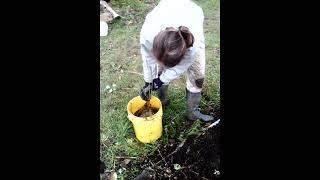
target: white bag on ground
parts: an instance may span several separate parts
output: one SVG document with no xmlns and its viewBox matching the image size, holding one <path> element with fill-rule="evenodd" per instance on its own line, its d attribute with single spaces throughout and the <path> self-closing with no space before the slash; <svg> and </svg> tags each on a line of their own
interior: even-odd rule
<svg viewBox="0 0 320 180">
<path fill-rule="evenodd" d="M 106 22 L 102 21 L 100 21 L 100 36 L 107 36 L 108 32 L 108 24 Z"/>
</svg>

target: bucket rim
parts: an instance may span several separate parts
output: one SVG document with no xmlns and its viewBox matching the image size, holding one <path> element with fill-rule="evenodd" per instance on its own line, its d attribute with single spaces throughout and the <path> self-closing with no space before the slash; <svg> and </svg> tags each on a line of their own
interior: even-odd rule
<svg viewBox="0 0 320 180">
<path fill-rule="evenodd" d="M 141 98 L 143 100 L 140 96 L 133 97 L 128 103 L 127 106 L 127 111 L 129 115 L 127 116 L 131 115 L 135 117 L 137 119 L 143 120 L 144 121 L 148 121 L 152 120 L 151 118 L 158 115 L 158 117 L 161 110 L 162 112 L 162 104 L 160 100 L 160 99 L 155 96 L 152 95 L 151 98 L 156 98 L 156 100 L 160 103 L 160 107 L 157 112 L 157 113 L 154 114 L 154 115 L 147 117 L 139 117 L 134 115 L 129 109 L 130 102 L 137 98 Z M 129 120 L 131 121 L 130 117 Z"/>
</svg>

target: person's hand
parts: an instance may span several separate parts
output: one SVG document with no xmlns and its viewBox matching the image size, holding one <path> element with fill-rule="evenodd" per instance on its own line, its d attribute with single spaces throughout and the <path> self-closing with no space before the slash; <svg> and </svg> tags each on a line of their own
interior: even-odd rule
<svg viewBox="0 0 320 180">
<path fill-rule="evenodd" d="M 145 86 L 143 88 L 140 93 L 140 97 L 144 100 L 146 101 L 150 99 L 151 91 L 152 89 L 153 91 L 153 87 L 152 83 L 149 83 L 145 82 Z"/>
<path fill-rule="evenodd" d="M 163 83 L 160 79 L 159 77 L 153 80 L 153 85 L 152 90 L 158 90 L 163 84 Z"/>
<path fill-rule="evenodd" d="M 144 100 L 146 101 L 149 100 L 151 93 L 151 91 L 154 91 L 159 89 L 163 84 L 163 83 L 159 78 L 155 78 L 157 79 L 154 79 L 152 83 L 149 83 L 145 82 L 145 86 L 143 88 L 140 93 L 140 97 Z"/>
</svg>

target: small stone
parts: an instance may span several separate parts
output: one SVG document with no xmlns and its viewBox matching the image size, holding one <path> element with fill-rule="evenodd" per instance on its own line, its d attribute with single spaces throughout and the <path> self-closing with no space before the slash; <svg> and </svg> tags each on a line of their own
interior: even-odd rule
<svg viewBox="0 0 320 180">
<path fill-rule="evenodd" d="M 171 170 L 167 168 L 165 171 L 167 172 L 165 173 L 171 174 Z"/>
</svg>

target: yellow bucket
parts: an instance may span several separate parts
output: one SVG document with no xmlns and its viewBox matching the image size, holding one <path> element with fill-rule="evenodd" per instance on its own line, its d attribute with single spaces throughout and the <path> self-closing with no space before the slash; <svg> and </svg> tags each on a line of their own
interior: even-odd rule
<svg viewBox="0 0 320 180">
<path fill-rule="evenodd" d="M 140 96 L 137 96 L 130 100 L 127 106 L 128 117 L 129 119 L 133 124 L 134 129 L 137 139 L 143 143 L 151 143 L 155 141 L 162 136 L 162 118 L 163 112 L 161 102 L 157 97 L 153 96 L 151 96 L 150 102 L 151 106 L 158 109 L 157 113 L 149 117 L 138 117 L 134 115 L 134 113 L 144 106 L 145 102 Z"/>
</svg>

